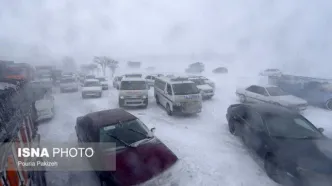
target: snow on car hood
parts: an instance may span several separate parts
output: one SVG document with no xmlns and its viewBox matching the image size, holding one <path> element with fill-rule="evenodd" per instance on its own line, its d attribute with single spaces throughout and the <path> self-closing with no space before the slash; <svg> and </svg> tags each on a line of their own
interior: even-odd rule
<svg viewBox="0 0 332 186">
<path fill-rule="evenodd" d="M 105 160 L 103 161 L 106 165 L 104 166 L 109 166 L 113 167 L 111 161 L 106 161 L 109 159 L 113 159 L 114 156 L 116 156 L 116 170 L 114 174 L 115 179 L 119 182 L 119 185 L 127 186 L 140 184 L 145 182 L 162 173 L 171 167 L 176 163 L 178 159 L 176 155 L 165 145 L 159 140 L 155 138 L 146 143 L 142 144 L 137 147 L 133 148 L 126 148 L 120 151 L 117 151 L 116 154 L 112 153 L 106 154 L 104 156 Z M 106 163 L 109 162 L 109 165 Z"/>
<path fill-rule="evenodd" d="M 307 104 L 307 101 L 304 100 L 295 96 L 291 95 L 287 95 L 283 96 L 277 96 L 273 97 L 274 100 L 282 103 L 295 105 L 306 104 Z"/>
<path fill-rule="evenodd" d="M 201 90 L 212 90 L 213 89 L 210 85 L 206 84 L 202 85 L 197 85 L 197 88 Z"/>
<path fill-rule="evenodd" d="M 82 91 L 84 92 L 85 91 L 102 91 L 102 87 L 96 86 L 94 87 L 82 87 Z"/>
</svg>

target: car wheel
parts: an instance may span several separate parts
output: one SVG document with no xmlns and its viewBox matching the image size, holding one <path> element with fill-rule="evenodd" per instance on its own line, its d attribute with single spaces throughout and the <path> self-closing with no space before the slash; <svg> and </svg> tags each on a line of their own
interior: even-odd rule
<svg viewBox="0 0 332 186">
<path fill-rule="evenodd" d="M 238 134 L 237 127 L 235 126 L 237 126 L 235 121 L 231 121 L 233 120 L 231 118 L 230 121 L 228 123 L 229 132 L 233 135 L 237 136 Z"/>
<path fill-rule="evenodd" d="M 243 94 L 239 95 L 239 99 L 241 103 L 245 103 L 247 101 L 245 95 L 241 95 Z"/>
<path fill-rule="evenodd" d="M 167 102 L 166 108 L 167 114 L 170 116 L 172 116 L 173 113 L 172 112 L 169 104 Z"/>
<path fill-rule="evenodd" d="M 264 160 L 264 167 L 265 171 L 269 178 L 270 178 L 277 183 L 281 184 L 282 176 L 283 171 L 282 170 L 278 165 L 276 161 L 274 156 L 272 155 L 266 155 L 265 159 Z"/>
<path fill-rule="evenodd" d="M 332 110 L 332 99 L 328 100 L 326 103 L 326 107 L 328 110 Z"/>
<path fill-rule="evenodd" d="M 160 105 L 160 102 L 158 96 L 155 96 L 156 101 L 157 105 Z"/>
<path fill-rule="evenodd" d="M 118 102 L 118 104 L 120 108 L 124 106 L 123 100 L 119 99 Z"/>
</svg>

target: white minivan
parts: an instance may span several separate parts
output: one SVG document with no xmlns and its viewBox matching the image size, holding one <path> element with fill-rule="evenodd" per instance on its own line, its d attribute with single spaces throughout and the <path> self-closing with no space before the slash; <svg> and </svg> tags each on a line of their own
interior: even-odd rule
<svg viewBox="0 0 332 186">
<path fill-rule="evenodd" d="M 168 115 L 173 115 L 173 113 L 181 114 L 195 114 L 201 112 L 202 108 L 202 98 L 200 92 L 195 83 L 191 81 L 187 78 L 177 77 L 157 77 L 155 80 L 154 90 L 154 94 L 157 104 L 163 106 L 166 110 Z"/>
<path fill-rule="evenodd" d="M 133 106 L 134 107 L 143 106 L 141 107 L 147 108 L 148 104 L 148 86 L 144 78 L 127 78 L 125 77 L 121 80 L 119 88 L 119 107 Z"/>
</svg>

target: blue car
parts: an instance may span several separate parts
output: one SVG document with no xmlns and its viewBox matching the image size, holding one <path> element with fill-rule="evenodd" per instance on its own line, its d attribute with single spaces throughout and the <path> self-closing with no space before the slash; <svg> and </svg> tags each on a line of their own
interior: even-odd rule
<svg viewBox="0 0 332 186">
<path fill-rule="evenodd" d="M 293 82 L 280 80 L 276 82 L 277 86 L 278 86 L 285 91 L 298 97 L 305 99 L 308 103 L 308 104 L 324 108 L 330 110 L 332 110 L 332 90 L 330 86 L 329 88 L 329 84 L 313 81 Z"/>
</svg>

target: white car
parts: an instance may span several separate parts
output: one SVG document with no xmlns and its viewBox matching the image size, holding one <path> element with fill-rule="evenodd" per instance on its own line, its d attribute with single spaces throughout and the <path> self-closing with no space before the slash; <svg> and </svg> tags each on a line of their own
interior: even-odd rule
<svg viewBox="0 0 332 186">
<path fill-rule="evenodd" d="M 145 108 L 148 106 L 148 86 L 144 78 L 123 78 L 121 81 L 119 89 L 119 107 L 132 106 L 134 107 L 141 106 Z"/>
<path fill-rule="evenodd" d="M 146 81 L 149 87 L 153 87 L 154 85 L 154 84 L 156 77 L 160 77 L 163 75 L 159 74 L 154 74 L 150 75 L 147 75 L 145 78 Z"/>
<path fill-rule="evenodd" d="M 269 86 L 271 85 L 264 86 L 256 85 L 252 85 L 248 87 L 243 89 L 238 89 L 236 90 L 236 94 L 239 98 L 242 103 L 246 102 L 257 103 L 267 103 L 285 107 L 293 110 L 302 111 L 306 109 L 308 105 L 307 101 L 289 94 L 283 91 L 283 90 L 276 86 Z"/>
<path fill-rule="evenodd" d="M 79 84 L 77 80 L 76 79 L 72 77 L 67 77 L 69 78 L 64 78 L 60 80 L 60 91 L 61 93 L 65 92 L 74 91 L 72 92 L 77 92 L 79 88 Z"/>
<path fill-rule="evenodd" d="M 108 80 L 104 77 L 97 77 L 96 80 L 97 78 L 100 82 L 102 86 L 103 91 L 104 90 L 108 90 Z"/>
<path fill-rule="evenodd" d="M 34 82 L 37 83 L 42 86 L 46 88 L 52 88 L 53 86 L 53 80 L 50 74 L 41 74 L 41 76 L 40 74 Z"/>
<path fill-rule="evenodd" d="M 82 97 L 83 99 L 89 97 L 102 97 L 102 87 L 98 79 L 86 79 L 84 83 L 82 89 Z"/>
<path fill-rule="evenodd" d="M 39 91 L 35 92 L 36 99 L 35 106 L 37 113 L 37 121 L 45 120 L 46 119 L 50 119 L 54 117 L 54 97 L 51 92 L 53 92 L 52 91 L 44 89 L 40 89 Z"/>
<path fill-rule="evenodd" d="M 211 99 L 214 95 L 214 88 L 205 81 L 203 79 L 199 78 L 187 78 L 191 81 L 194 82 L 197 87 L 200 91 L 201 95 L 203 99 Z"/>
<path fill-rule="evenodd" d="M 261 72 L 260 73 L 261 76 L 277 76 L 278 77 L 282 75 L 282 72 L 278 69 L 267 69 Z"/>
<path fill-rule="evenodd" d="M 209 79 L 203 76 L 189 76 L 189 78 L 201 79 L 202 80 L 207 84 L 210 85 L 214 90 L 215 88 L 215 83 Z"/>
</svg>

